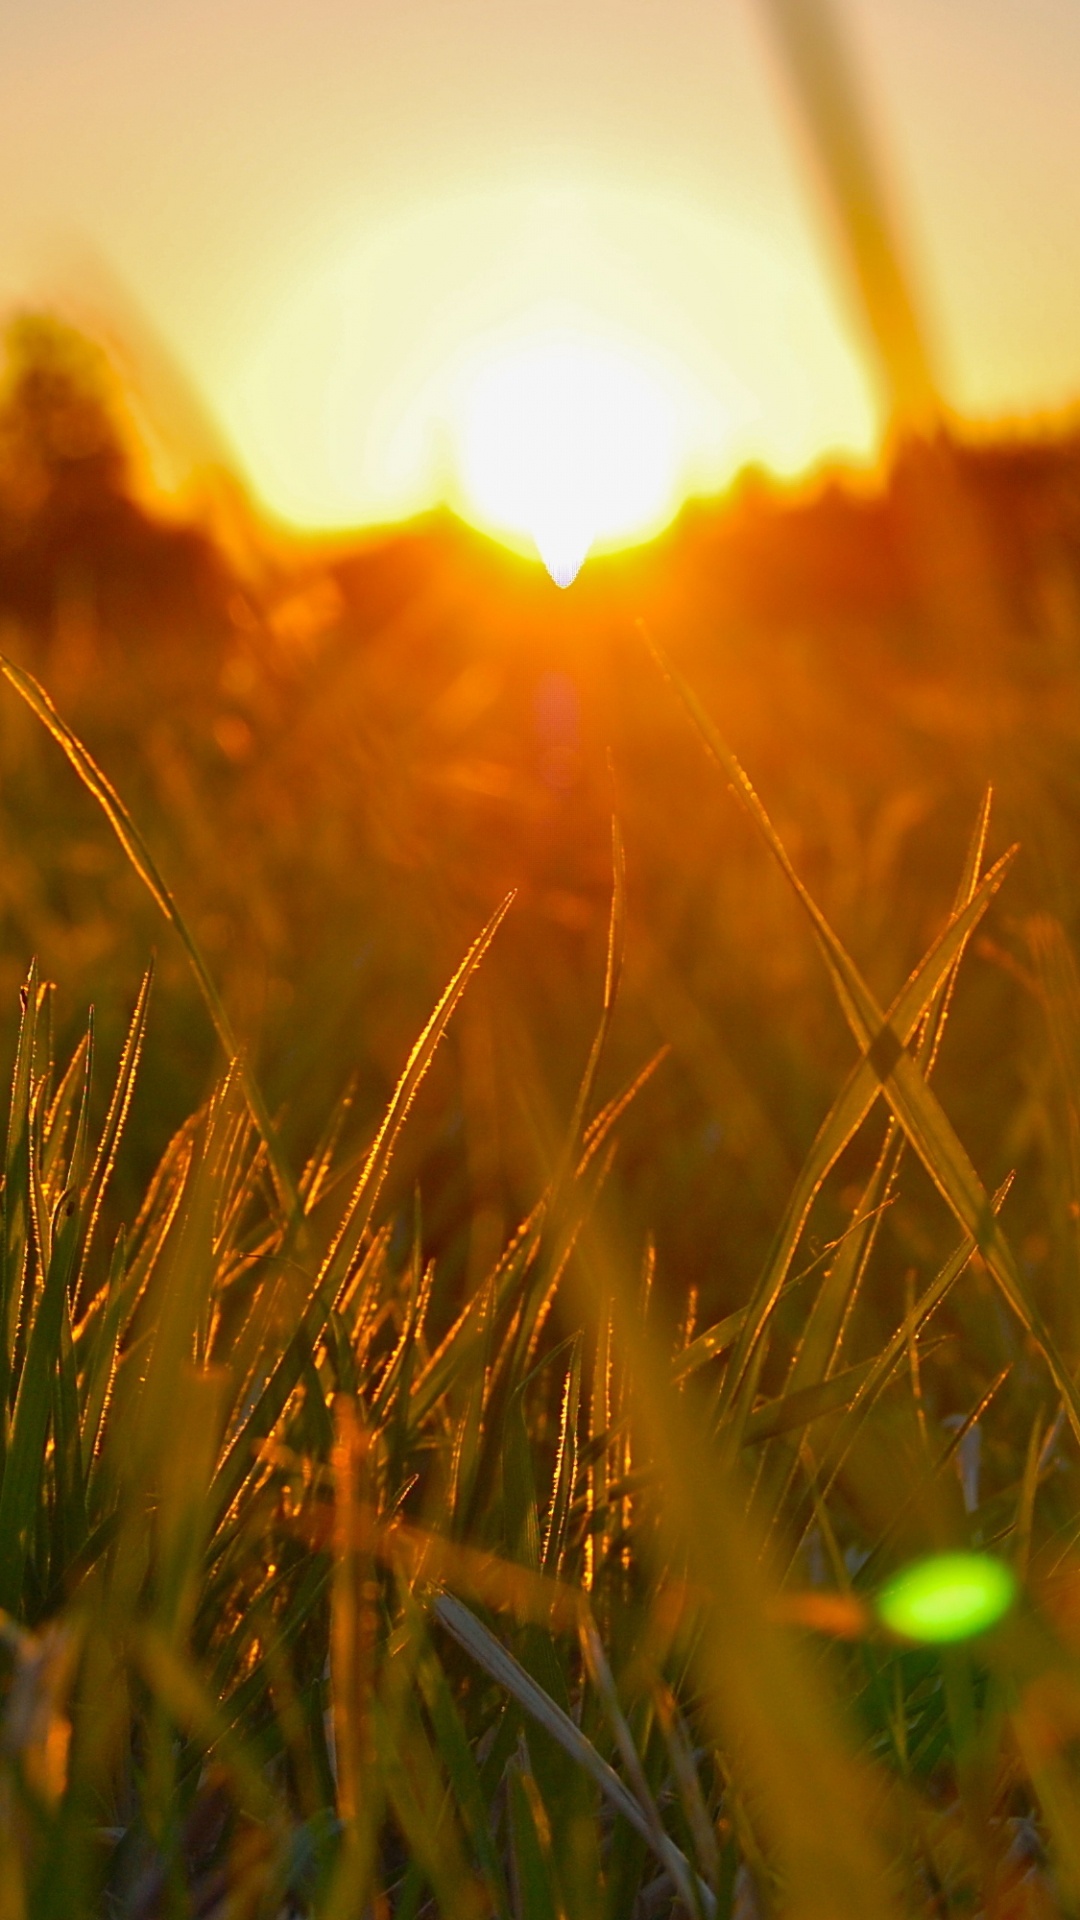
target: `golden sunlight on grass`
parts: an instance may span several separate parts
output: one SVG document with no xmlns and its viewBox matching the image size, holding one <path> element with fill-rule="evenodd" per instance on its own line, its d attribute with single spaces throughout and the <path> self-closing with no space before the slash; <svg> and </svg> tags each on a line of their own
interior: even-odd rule
<svg viewBox="0 0 1080 1920">
<path fill-rule="evenodd" d="M 260 169 L 229 112 L 238 79 L 257 88 L 274 240 L 231 232 L 234 323 L 199 314 L 212 255 L 184 242 L 143 132 L 130 167 L 187 294 L 140 307 L 90 268 L 72 303 L 5 313 L 0 244 L 0 1920 L 1080 1920 L 1080 415 L 998 432 L 961 412 L 927 209 L 899 189 L 838 0 L 753 0 L 799 142 L 791 159 L 829 249 L 769 218 L 752 132 L 712 90 L 725 65 L 685 9 L 521 8 L 291 9 L 287 114 L 262 91 L 278 0 L 214 0 L 243 45 L 232 79 L 216 27 L 183 32 L 216 73 L 210 194 L 185 142 L 180 199 L 201 246 Z M 436 101 L 398 184 L 355 95 L 361 39 L 401 145 L 426 58 L 467 95 L 468 145 Z M 72 59 L 69 23 L 33 31 L 73 90 L 71 155 L 89 170 L 100 65 Z M 133 0 L 114 0 L 142 127 L 167 137 Z M 359 141 L 352 164 L 303 54 L 322 35 Z M 948 79 L 949 174 L 972 96 L 966 49 Z M 710 108 L 702 174 L 678 139 L 697 78 Z M 322 141 L 342 211 L 293 189 Z M 529 140 L 525 94 L 547 59 L 552 81 Z M 643 28 L 643 91 L 629 91 L 624 46 Z M 383 57 L 401 13 L 405 64 Z"/>
</svg>

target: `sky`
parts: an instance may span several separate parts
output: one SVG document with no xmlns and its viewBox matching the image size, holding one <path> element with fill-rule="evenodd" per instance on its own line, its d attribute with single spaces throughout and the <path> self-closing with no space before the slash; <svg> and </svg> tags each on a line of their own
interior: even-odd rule
<svg viewBox="0 0 1080 1920">
<path fill-rule="evenodd" d="M 265 505 L 301 526 L 387 521 L 446 496 L 490 520 L 547 510 L 522 502 L 537 451 L 493 446 L 498 422 L 520 442 L 550 427 L 550 460 L 582 460 L 559 406 L 597 443 L 616 423 L 648 440 L 660 479 L 638 517 L 662 519 L 676 493 L 716 488 L 749 459 L 795 475 L 827 457 L 869 458 L 882 420 L 851 296 L 758 0 L 304 0 L 7 0 L 0 16 L 0 306 L 59 301 L 125 336 L 150 385 L 171 364 L 173 402 L 186 382 L 188 437 L 220 438 Z M 1080 398 L 1080 9 L 1074 0 L 847 0 L 840 12 L 947 405 L 966 419 L 989 423 L 1046 417 Z M 609 493 L 630 459 L 629 439 L 593 477 Z M 590 505 L 589 538 L 606 532 Z"/>
</svg>

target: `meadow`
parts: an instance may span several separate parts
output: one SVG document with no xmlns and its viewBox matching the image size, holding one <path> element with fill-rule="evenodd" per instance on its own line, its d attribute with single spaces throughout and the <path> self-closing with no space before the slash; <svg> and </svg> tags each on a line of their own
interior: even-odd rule
<svg viewBox="0 0 1080 1920">
<path fill-rule="evenodd" d="M 790 497 L 747 475 L 728 501 L 695 503 L 653 546 L 590 563 L 570 593 L 444 516 L 351 544 L 285 542 L 224 482 L 198 519 L 148 510 L 92 350 L 41 319 L 12 332 L 0 416 L 0 975 L 7 1110 L 0 1256 L 0 1916 L 481 1916 L 528 1920 L 1070 1914 L 1080 1909 L 1080 1092 L 1080 449 L 1068 433 L 995 444 L 911 443 L 879 481 L 825 475 Z M 939 1648 L 887 1630 L 875 1598 L 909 1561 L 976 1549 L 1014 1570 L 1019 1598 L 992 1630 Z"/>
</svg>

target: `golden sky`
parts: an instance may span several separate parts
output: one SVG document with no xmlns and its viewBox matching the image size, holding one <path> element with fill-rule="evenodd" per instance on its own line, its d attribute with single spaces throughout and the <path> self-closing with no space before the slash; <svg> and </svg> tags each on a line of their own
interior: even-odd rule
<svg viewBox="0 0 1080 1920">
<path fill-rule="evenodd" d="M 878 421 L 857 332 L 757 0 L 289 0 L 8 0 L 0 15 L 0 166 L 6 208 L 0 245 L 0 302 L 61 294 L 116 307 L 110 272 L 183 370 L 266 504 L 300 524 L 362 524 L 495 487 L 498 452 L 484 451 L 485 419 L 513 415 L 515 377 L 593 392 L 595 366 L 610 370 L 608 420 L 649 420 L 673 490 L 716 487 L 747 458 L 797 473 L 828 453 L 870 454 Z M 847 0 L 842 17 L 899 218 L 947 403 L 967 417 L 999 419 L 1055 410 L 1080 395 L 1080 13 L 1076 0 Z"/>
</svg>

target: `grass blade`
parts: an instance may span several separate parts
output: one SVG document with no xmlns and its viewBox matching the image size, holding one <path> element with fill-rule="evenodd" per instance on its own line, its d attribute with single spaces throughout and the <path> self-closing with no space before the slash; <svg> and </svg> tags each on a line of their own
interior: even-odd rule
<svg viewBox="0 0 1080 1920">
<path fill-rule="evenodd" d="M 429 1603 L 434 1616 L 476 1663 L 509 1692 L 542 1729 L 586 1772 L 615 1808 L 650 1846 L 675 1878 L 694 1874 L 681 1852 L 668 1837 L 663 1848 L 647 1815 L 634 1796 L 568 1715 L 538 1684 L 463 1603 L 444 1593 L 437 1593 Z M 716 1907 L 708 1889 L 701 1889 L 708 1913 Z"/>
<path fill-rule="evenodd" d="M 287 1217 L 299 1222 L 302 1210 L 298 1192 L 260 1088 L 238 1042 L 229 1017 L 201 951 L 142 834 L 116 790 L 76 734 L 61 717 L 43 686 L 33 675 L 0 652 L 0 670 L 61 748 L 83 783 L 104 812 L 132 866 L 180 940 L 228 1061 L 236 1061 L 252 1118 L 267 1147 L 281 1205 Z"/>
</svg>

